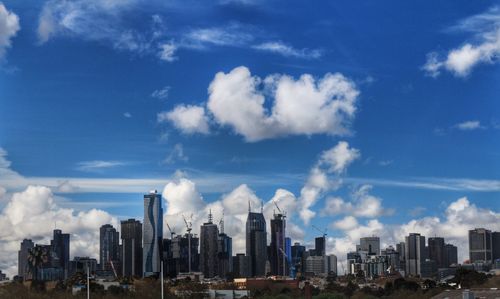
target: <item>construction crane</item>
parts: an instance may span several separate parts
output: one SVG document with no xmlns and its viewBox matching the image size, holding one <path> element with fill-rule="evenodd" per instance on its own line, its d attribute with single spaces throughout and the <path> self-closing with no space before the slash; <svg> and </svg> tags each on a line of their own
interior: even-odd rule
<svg viewBox="0 0 500 299">
<path fill-rule="evenodd" d="M 176 234 L 171 228 L 168 223 L 169 222 L 165 222 L 169 231 L 170 231 L 171 236 L 171 240 L 173 240 L 174 235 Z"/>
<path fill-rule="evenodd" d="M 317 226 L 313 225 L 311 226 L 319 232 L 322 233 L 324 239 L 325 237 L 326 239 L 327 234 L 327 230 L 326 228 L 323 230 L 319 229 Z"/>
<path fill-rule="evenodd" d="M 192 222 L 192 215 L 191 213 L 190 220 L 191 221 L 187 221 L 186 217 L 183 214 L 183 219 L 185 223 L 187 232 L 188 234 L 188 272 L 191 273 L 191 240 Z"/>
</svg>

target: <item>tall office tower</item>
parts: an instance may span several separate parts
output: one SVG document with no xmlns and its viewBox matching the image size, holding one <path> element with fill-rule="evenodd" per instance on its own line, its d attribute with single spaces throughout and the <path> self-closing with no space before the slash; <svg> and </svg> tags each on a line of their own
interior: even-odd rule
<svg viewBox="0 0 500 299">
<path fill-rule="evenodd" d="M 469 230 L 469 242 L 470 262 L 474 263 L 479 261 L 492 263 L 492 236 L 491 231 L 483 228 L 477 228 L 473 230 Z"/>
<path fill-rule="evenodd" d="M 208 218 L 208 222 L 204 223 L 200 228 L 200 269 L 206 278 L 211 278 L 217 275 L 217 271 L 218 267 L 217 263 L 218 245 L 218 236 L 219 234 L 217 225 L 213 223 L 212 215 L 210 211 Z"/>
<path fill-rule="evenodd" d="M 271 239 L 269 253 L 269 258 L 271 269 L 271 274 L 281 276 L 286 275 L 286 268 L 284 273 L 283 265 L 287 266 L 286 265 L 285 238 L 286 226 L 286 222 L 285 218 L 283 214 L 274 214 L 274 217 L 271 221 Z"/>
<path fill-rule="evenodd" d="M 444 249 L 444 267 L 449 267 L 449 266 L 454 264 L 458 264 L 458 247 L 451 244 L 445 244 Z"/>
<path fill-rule="evenodd" d="M 144 195 L 144 214 L 143 237 L 143 276 L 146 277 L 159 275 L 161 270 L 161 261 L 162 249 L 161 251 L 163 236 L 163 218 L 162 199 L 160 193 L 159 195 L 155 189 L 148 194 Z"/>
<path fill-rule="evenodd" d="M 224 219 L 222 219 L 219 224 L 220 224 L 220 232 L 218 238 L 218 245 L 217 262 L 218 268 L 217 272 L 219 277 L 223 278 L 227 277 L 228 273 L 233 272 L 232 245 L 232 238 L 225 234 L 224 229 Z"/>
<path fill-rule="evenodd" d="M 51 241 L 52 249 L 55 255 L 58 260 L 58 265 L 53 265 L 56 267 L 60 267 L 62 270 L 62 275 L 64 279 L 67 279 L 69 274 L 70 250 L 70 234 L 63 234 L 61 230 L 55 229 L 53 232 L 53 240 Z"/>
<path fill-rule="evenodd" d="M 304 272 L 303 265 L 304 267 L 303 257 L 305 250 L 305 246 L 301 245 L 301 244 L 297 242 L 292 246 L 291 247 L 291 254 L 292 276 L 293 277 L 298 273 L 302 273 Z"/>
<path fill-rule="evenodd" d="M 250 258 L 244 254 L 243 253 L 239 253 L 232 257 L 233 271 L 233 272 L 236 278 L 245 278 L 250 276 Z"/>
<path fill-rule="evenodd" d="M 396 249 L 399 254 L 399 269 L 404 270 L 406 269 L 406 257 L 405 242 L 401 242 L 397 244 L 396 245 Z"/>
<path fill-rule="evenodd" d="M 324 256 L 326 252 L 326 243 L 325 236 L 321 236 L 323 237 L 316 237 L 315 240 L 315 246 L 314 255 L 319 256 Z"/>
<path fill-rule="evenodd" d="M 122 267 L 122 275 L 125 277 L 131 277 L 135 276 L 138 277 L 143 275 L 142 270 L 142 225 L 140 221 L 133 219 L 129 219 L 121 222 L 121 227 L 122 251 L 121 255 Z"/>
<path fill-rule="evenodd" d="M 337 256 L 333 254 L 331 254 L 326 256 L 326 273 L 329 273 L 334 272 L 335 274 L 339 273 L 337 271 Z"/>
<path fill-rule="evenodd" d="M 492 232 L 492 257 L 493 261 L 500 259 L 500 232 Z"/>
<path fill-rule="evenodd" d="M 428 238 L 428 247 L 429 259 L 435 261 L 436 267 L 438 268 L 442 268 L 450 266 L 448 265 L 450 264 L 446 265 L 445 256 L 445 245 L 444 238 L 440 237 L 432 237 Z"/>
<path fill-rule="evenodd" d="M 366 237 L 360 238 L 360 247 L 359 247 L 361 251 L 365 251 L 370 255 L 380 255 L 380 238 L 375 236 L 371 236 L 373 237 Z"/>
<path fill-rule="evenodd" d="M 27 263 L 29 251 L 34 247 L 34 244 L 31 239 L 25 239 L 21 242 L 20 249 L 18 252 L 18 275 L 22 277 L 25 281 L 27 278 L 28 271 L 27 267 Z"/>
<path fill-rule="evenodd" d="M 406 266 L 406 275 L 416 276 L 421 274 L 423 262 L 424 262 L 426 258 L 425 253 L 425 237 L 417 233 L 410 233 L 410 235 L 405 238 L 405 248 Z"/>
<path fill-rule="evenodd" d="M 267 250 L 267 242 L 266 223 L 261 207 L 261 213 L 250 212 L 250 205 L 246 225 L 246 253 L 250 258 L 250 276 L 254 277 L 259 276 L 265 276 L 266 272 Z"/>
<path fill-rule="evenodd" d="M 100 227 L 100 261 L 100 270 L 112 271 L 114 266 L 115 270 L 119 262 L 119 234 L 114 227 L 110 224 L 106 224 Z"/>
<path fill-rule="evenodd" d="M 185 273 L 189 272 L 189 255 L 191 262 L 191 271 L 195 272 L 199 270 L 199 264 L 200 256 L 198 251 L 199 243 L 199 238 L 195 235 L 191 235 L 190 242 L 189 241 L 188 234 L 183 235 L 185 236 L 178 235 L 172 239 L 171 247 L 172 253 L 172 257 L 176 275 L 179 273 Z M 189 250 L 189 242 L 191 244 L 191 250 Z"/>
</svg>

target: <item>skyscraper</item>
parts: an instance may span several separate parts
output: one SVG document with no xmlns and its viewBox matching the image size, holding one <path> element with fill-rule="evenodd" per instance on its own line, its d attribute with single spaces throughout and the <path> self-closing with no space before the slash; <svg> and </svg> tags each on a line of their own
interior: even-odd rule
<svg viewBox="0 0 500 299">
<path fill-rule="evenodd" d="M 31 239 L 25 239 L 21 242 L 20 249 L 18 252 L 18 275 L 22 277 L 25 281 L 27 278 L 27 263 L 29 251 L 30 250 L 34 247 L 34 244 Z"/>
<path fill-rule="evenodd" d="M 217 254 L 218 276 L 223 278 L 226 277 L 229 272 L 233 271 L 232 246 L 232 238 L 227 235 L 224 231 L 224 219 L 222 219 L 219 224 L 220 224 L 220 232 L 218 238 L 218 252 Z"/>
<path fill-rule="evenodd" d="M 326 253 L 326 243 L 325 236 L 321 236 L 323 237 L 316 237 L 315 240 L 315 248 L 314 252 L 316 256 L 324 256 Z"/>
<path fill-rule="evenodd" d="M 217 275 L 218 265 L 217 266 L 218 252 L 218 236 L 219 234 L 217 225 L 213 223 L 212 215 L 210 211 L 208 218 L 208 222 L 204 223 L 200 228 L 200 269 L 206 278 L 211 278 Z"/>
<path fill-rule="evenodd" d="M 142 225 L 140 221 L 133 219 L 129 219 L 121 222 L 121 227 L 122 251 L 121 255 L 122 261 L 122 274 L 124 277 L 141 276 L 143 275 L 142 270 Z"/>
<path fill-rule="evenodd" d="M 111 271 L 119 262 L 119 234 L 113 226 L 109 224 L 106 224 L 100 227 L 100 249 L 99 253 L 101 270 Z M 113 263 L 113 268 L 111 264 L 111 263 Z"/>
<path fill-rule="evenodd" d="M 453 264 L 458 264 L 458 248 L 455 246 L 451 244 L 445 244 L 444 249 L 444 267 L 448 267 Z"/>
<path fill-rule="evenodd" d="M 163 212 L 161 200 L 162 200 L 161 195 L 155 190 L 144 196 L 144 215 L 143 238 L 143 269 L 144 277 L 153 276 L 158 276 L 161 270 L 161 259 L 162 251 L 161 249 L 163 237 Z"/>
<path fill-rule="evenodd" d="M 426 258 L 425 251 L 425 237 L 417 233 L 410 233 L 409 236 L 405 237 L 405 245 L 406 271 L 406 275 L 416 276 L 421 274 L 423 262 L 424 262 Z"/>
<path fill-rule="evenodd" d="M 297 242 L 292 246 L 291 247 L 291 255 L 292 273 L 292 277 L 297 273 L 301 273 L 305 270 L 303 268 L 305 263 L 303 261 L 303 256 L 305 251 L 305 246 L 301 245 L 301 244 Z"/>
<path fill-rule="evenodd" d="M 267 241 L 266 222 L 261 208 L 261 213 L 250 212 L 250 206 L 246 224 L 246 253 L 250 258 L 250 276 L 265 276 L 265 272 L 267 257 Z"/>
<path fill-rule="evenodd" d="M 171 252 L 173 261 L 172 263 L 175 269 L 174 271 L 176 275 L 179 273 L 185 273 L 189 272 L 189 255 L 191 258 L 191 271 L 199 271 L 199 264 L 200 256 L 198 251 L 199 243 L 199 238 L 195 235 L 190 237 L 190 241 L 189 240 L 188 233 L 184 235 L 178 235 L 173 238 L 171 242 Z M 189 249 L 189 243 L 190 243 L 191 247 Z"/>
<path fill-rule="evenodd" d="M 494 261 L 498 259 L 500 259 L 500 232 L 492 232 L 492 258 Z"/>
<path fill-rule="evenodd" d="M 444 238 L 440 237 L 430 237 L 428 239 L 429 259 L 435 261 L 437 269 L 438 268 L 448 267 L 449 265 L 450 264 L 446 265 L 445 256 L 445 245 Z"/>
<path fill-rule="evenodd" d="M 491 231 L 483 228 L 477 228 L 473 230 L 469 230 L 469 242 L 470 262 L 474 263 L 479 261 L 486 262 L 492 262 L 492 235 Z"/>
<path fill-rule="evenodd" d="M 52 250 L 55 254 L 54 260 L 58 260 L 58 265 L 53 265 L 56 267 L 60 267 L 62 270 L 63 279 L 67 279 L 69 274 L 70 240 L 70 234 L 63 234 L 61 230 L 55 229 L 53 232 L 53 239 L 51 242 Z"/>
<path fill-rule="evenodd" d="M 360 238 L 360 249 L 361 251 L 365 251 L 370 255 L 380 255 L 380 238 L 375 236 L 371 236 L 373 237 L 366 237 Z"/>
<path fill-rule="evenodd" d="M 274 214 L 274 217 L 271 221 L 271 231 L 270 254 L 269 258 L 271 269 L 271 274 L 281 276 L 286 275 L 286 269 L 284 273 L 283 265 L 286 265 L 285 238 L 286 227 L 286 223 L 285 218 L 283 214 Z"/>
</svg>

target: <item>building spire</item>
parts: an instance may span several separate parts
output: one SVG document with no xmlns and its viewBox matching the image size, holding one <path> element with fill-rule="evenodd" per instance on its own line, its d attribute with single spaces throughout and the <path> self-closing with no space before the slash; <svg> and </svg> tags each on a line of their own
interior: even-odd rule
<svg viewBox="0 0 500 299">
<path fill-rule="evenodd" d="M 248 210 L 249 214 L 251 211 L 251 207 L 250 200 L 248 200 Z"/>
<path fill-rule="evenodd" d="M 221 234 L 224 234 L 224 208 L 222 211 L 222 217 L 219 224 L 220 226 Z"/>
<path fill-rule="evenodd" d="M 261 214 L 263 214 L 263 202 L 261 199 Z"/>
<path fill-rule="evenodd" d="M 208 223 L 212 223 L 213 218 L 212 215 L 211 209 L 209 209 L 208 222 Z"/>
</svg>

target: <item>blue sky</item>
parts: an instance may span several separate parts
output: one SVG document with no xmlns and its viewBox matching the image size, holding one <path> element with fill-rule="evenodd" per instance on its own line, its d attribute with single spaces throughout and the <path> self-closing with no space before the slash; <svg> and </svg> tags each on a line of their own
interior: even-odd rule
<svg viewBox="0 0 500 299">
<path fill-rule="evenodd" d="M 0 13 L 0 146 L 3 150 L 0 176 L 2 216 L 17 194 L 25 197 L 28 185 L 49 186 L 52 193 L 42 196 L 53 198 L 58 209 L 71 209 L 75 217 L 95 207 L 115 221 L 127 217 L 142 218 L 142 194 L 153 188 L 163 191 L 167 183 L 175 184 L 163 193 L 200 210 L 218 203 L 242 183 L 249 186 L 237 203 L 246 202 L 252 193 L 267 203 L 281 187 L 295 196 L 290 212 L 296 230 L 291 237 L 307 243 L 316 235 L 310 223 L 329 228 L 331 251 L 341 256 L 360 234 L 381 234 L 387 245 L 403 239 L 401 233 L 411 229 L 448 235 L 442 225 L 461 228 L 450 239 L 457 244 L 465 244 L 466 226 L 489 224 L 483 219 L 499 219 L 500 167 L 500 73 L 498 63 L 500 52 L 500 1 L 422 1 L 411 3 L 400 1 L 369 2 L 337 1 L 220 1 L 209 6 L 203 1 L 115 1 L 111 0 L 71 1 L 2 1 Z M 300 216 L 306 200 L 302 193 L 318 164 L 333 186 L 322 188 L 309 208 L 317 215 L 306 221 Z M 182 182 L 194 182 L 203 200 L 182 197 Z M 311 80 L 319 100 L 327 101 L 315 111 L 307 95 L 306 81 Z M 346 141 L 345 156 L 323 161 L 323 153 Z M 6 249 L 24 235 L 34 236 L 24 230 L 17 235 L 0 236 Z M 340 210 L 326 209 L 332 198 L 341 198 Z M 380 206 L 375 212 L 361 215 L 358 210 L 369 210 L 376 201 Z M 461 214 L 458 204 L 472 209 L 475 216 Z M 331 103 L 341 104 L 348 110 L 328 111 Z M 171 212 L 166 219 L 175 223 L 180 216 Z M 0 265 L 11 268 L 6 255 Z M 385 236 L 381 233 L 389 227 L 395 233 Z M 319 92 L 321 82 L 332 85 Z M 342 166 L 340 171 L 329 171 L 334 166 Z M 171 198 L 165 204 L 177 205 Z M 497 221 L 489 227 L 499 229 Z M 106 190 L 100 182 L 110 183 Z"/>
</svg>

